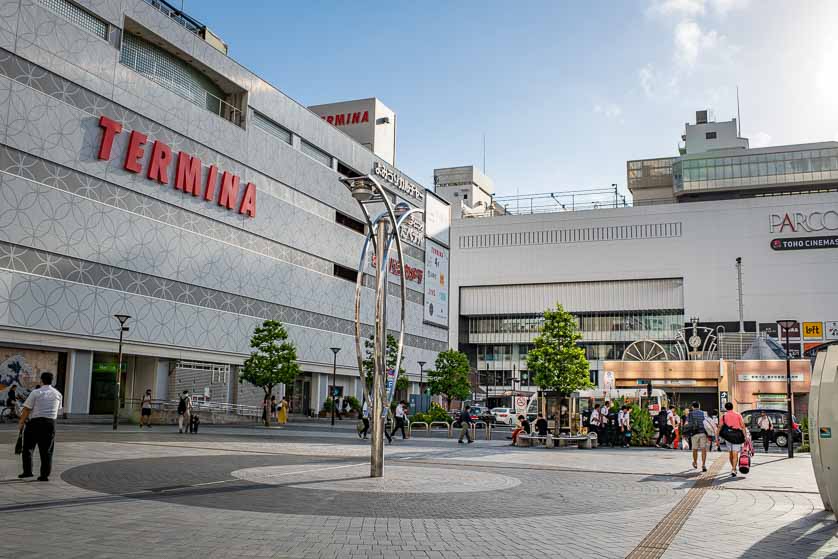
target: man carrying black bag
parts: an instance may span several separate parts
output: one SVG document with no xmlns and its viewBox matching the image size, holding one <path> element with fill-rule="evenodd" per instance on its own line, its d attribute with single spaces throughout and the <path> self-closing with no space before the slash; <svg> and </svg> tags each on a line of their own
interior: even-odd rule
<svg viewBox="0 0 838 559">
<path fill-rule="evenodd" d="M 51 472 L 55 433 L 55 423 L 58 413 L 62 406 L 62 396 L 60 392 L 51 386 L 54 374 L 46 372 L 41 375 L 41 386 L 31 392 L 24 403 L 19 423 L 19 428 L 23 433 L 22 455 L 23 471 L 18 477 L 22 479 L 33 477 L 32 454 L 37 445 L 40 456 L 40 474 L 37 481 L 49 481 L 49 476 Z"/>
</svg>

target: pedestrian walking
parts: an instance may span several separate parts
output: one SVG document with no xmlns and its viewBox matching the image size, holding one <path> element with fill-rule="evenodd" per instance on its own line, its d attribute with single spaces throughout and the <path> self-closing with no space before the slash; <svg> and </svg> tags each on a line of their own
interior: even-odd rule
<svg viewBox="0 0 838 559">
<path fill-rule="evenodd" d="M 337 419 L 342 421 L 342 415 L 341 411 L 342 407 L 342 398 L 335 398 L 332 403 L 334 407 L 334 409 Z"/>
<path fill-rule="evenodd" d="M 290 403 L 287 396 L 283 396 L 283 398 L 279 401 L 277 413 L 277 420 L 278 424 L 283 425 L 287 423 L 288 418 Z"/>
<path fill-rule="evenodd" d="M 141 430 L 144 424 L 150 429 L 151 427 L 150 421 L 151 417 L 152 405 L 152 392 L 150 388 L 146 390 L 146 391 L 142 398 L 141 403 L 141 407 L 140 426 Z"/>
<path fill-rule="evenodd" d="M 668 412 L 667 408 L 663 407 L 654 418 L 655 425 L 659 430 L 658 437 L 655 446 L 659 448 L 670 443 L 669 435 Z"/>
<path fill-rule="evenodd" d="M 700 409 L 700 405 L 697 401 L 693 401 L 684 426 L 684 432 L 691 439 L 692 457 L 692 468 L 697 469 L 697 462 L 699 450 L 701 452 L 702 472 L 707 472 L 706 464 L 708 440 L 705 428 L 705 422 L 707 418 L 706 414 Z"/>
<path fill-rule="evenodd" d="M 742 416 L 733 410 L 733 405 L 730 401 L 725 404 L 725 412 L 721 417 L 719 430 L 717 435 L 723 439 L 728 443 L 729 460 L 731 467 L 731 476 L 736 478 L 739 458 L 739 454 L 745 441 L 748 437 Z"/>
<path fill-rule="evenodd" d="M 270 400 L 270 418 L 272 419 L 277 417 L 277 402 L 276 397 L 275 395 L 271 395 Z"/>
<path fill-rule="evenodd" d="M 402 439 L 405 440 L 406 438 L 405 427 L 405 414 L 406 404 L 402 401 L 397 404 L 395 411 L 395 424 L 390 434 L 390 438 L 395 436 L 396 432 L 400 430 L 402 435 Z"/>
<path fill-rule="evenodd" d="M 366 440 L 367 438 L 370 426 L 369 415 L 369 408 L 366 399 L 363 404 L 362 409 L 361 419 L 363 427 L 359 432 L 359 438 Z"/>
<path fill-rule="evenodd" d="M 466 406 L 460 415 L 460 421 L 461 425 L 460 434 L 458 439 L 458 443 L 463 444 L 463 438 L 465 437 L 470 445 L 473 441 L 471 437 L 469 430 L 471 422 L 470 406 Z"/>
<path fill-rule="evenodd" d="M 774 438 L 774 425 L 770 418 L 766 413 L 765 410 L 762 410 L 757 420 L 757 425 L 760 429 L 760 435 L 762 439 L 764 450 L 767 453 L 769 449 L 769 444 Z"/>
<path fill-rule="evenodd" d="M 40 474 L 37 481 L 48 481 L 51 471 L 55 437 L 55 423 L 58 413 L 62 406 L 62 396 L 60 392 L 51 386 L 53 379 L 53 373 L 46 372 L 41 374 L 41 386 L 30 393 L 24 403 L 19 422 L 19 431 L 23 431 L 22 465 L 23 471 L 18 477 L 22 479 L 33 477 L 33 452 L 37 445 L 40 458 Z"/>
<path fill-rule="evenodd" d="M 631 437 L 632 437 L 631 424 L 631 416 L 630 418 L 631 408 L 627 405 L 623 405 L 618 416 L 619 432 L 621 441 L 620 442 L 621 446 L 626 448 L 630 447 Z"/>
<path fill-rule="evenodd" d="M 191 414 L 193 406 L 192 405 L 192 401 L 188 390 L 184 390 L 179 400 L 178 407 L 178 419 L 179 433 L 187 433 L 190 425 Z M 265 401 L 266 406 L 263 410 L 263 415 L 267 408 L 267 395 Z"/>
<path fill-rule="evenodd" d="M 716 434 L 718 430 L 718 417 L 719 413 L 717 409 L 713 409 L 705 421 L 705 431 L 708 435 L 709 445 L 708 451 L 712 451 L 715 447 L 716 451 L 720 451 L 719 438 Z"/>
</svg>

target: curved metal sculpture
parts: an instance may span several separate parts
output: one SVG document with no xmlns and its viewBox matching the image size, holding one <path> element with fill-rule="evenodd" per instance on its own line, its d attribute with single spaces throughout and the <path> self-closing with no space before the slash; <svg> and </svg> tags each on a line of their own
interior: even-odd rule
<svg viewBox="0 0 838 559">
<path fill-rule="evenodd" d="M 392 204 L 388 192 L 370 175 L 362 177 L 340 179 L 349 189 L 359 205 L 369 228 L 361 253 L 355 292 L 355 342 L 359 373 L 364 385 L 364 399 L 367 403 L 372 421 L 371 477 L 381 477 L 383 473 L 383 417 L 389 408 L 389 398 L 385 398 L 383 378 L 386 373 L 386 312 L 389 254 L 394 241 L 400 270 L 400 323 L 394 383 L 400 369 L 403 354 L 406 322 L 406 282 L 404 270 L 404 254 L 399 229 L 412 214 L 424 213 L 423 209 L 411 208 L 407 203 Z M 376 254 L 375 307 L 373 360 L 374 377 L 371 398 L 367 391 L 361 340 L 361 296 L 367 255 L 371 244 Z M 373 219 L 368 211 L 367 204 L 383 203 L 386 209 Z"/>
<path fill-rule="evenodd" d="M 623 361 L 655 361 L 668 360 L 668 356 L 664 347 L 654 340 L 648 339 L 642 339 L 631 343 L 625 350 L 622 357 Z"/>
</svg>

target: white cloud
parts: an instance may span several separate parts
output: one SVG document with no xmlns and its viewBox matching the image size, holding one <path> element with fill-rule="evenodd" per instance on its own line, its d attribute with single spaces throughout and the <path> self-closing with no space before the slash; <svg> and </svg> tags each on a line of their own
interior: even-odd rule
<svg viewBox="0 0 838 559">
<path fill-rule="evenodd" d="M 771 141 L 772 139 L 770 135 L 763 131 L 761 131 L 756 133 L 749 136 L 749 147 L 754 148 L 765 147 L 771 145 Z"/>
<path fill-rule="evenodd" d="M 710 0 L 710 3 L 714 12 L 720 16 L 725 16 L 729 12 L 746 8 L 750 2 L 747 0 Z"/>
<path fill-rule="evenodd" d="M 677 62 L 689 68 L 695 65 L 699 58 L 699 55 L 705 55 L 707 51 L 711 51 L 724 44 L 725 38 L 712 29 L 705 33 L 695 21 L 684 21 L 677 24 L 674 31 L 674 35 L 675 57 Z"/>
<path fill-rule="evenodd" d="M 593 111 L 598 114 L 601 114 L 610 119 L 618 119 L 622 114 L 622 110 L 620 106 L 614 103 L 607 103 L 603 105 L 599 104 L 595 105 Z"/>
<path fill-rule="evenodd" d="M 654 98 L 662 98 L 669 97 L 676 93 L 679 81 L 677 76 L 668 77 L 659 71 L 651 64 L 647 64 L 638 70 L 638 78 L 642 89 L 647 97 Z"/>
<path fill-rule="evenodd" d="M 696 17 L 705 13 L 705 0 L 652 0 L 646 12 L 651 15 L 664 16 L 691 17 Z"/>
</svg>

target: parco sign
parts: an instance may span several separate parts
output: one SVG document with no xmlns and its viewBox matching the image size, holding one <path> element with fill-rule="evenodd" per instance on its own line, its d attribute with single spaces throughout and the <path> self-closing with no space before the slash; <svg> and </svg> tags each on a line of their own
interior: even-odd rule
<svg viewBox="0 0 838 559">
<path fill-rule="evenodd" d="M 834 210 L 828 210 L 826 211 L 815 211 L 807 213 L 801 212 L 787 212 L 783 214 L 772 213 L 769 217 L 770 232 L 796 232 L 838 231 L 838 211 Z"/>
</svg>

